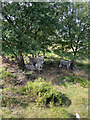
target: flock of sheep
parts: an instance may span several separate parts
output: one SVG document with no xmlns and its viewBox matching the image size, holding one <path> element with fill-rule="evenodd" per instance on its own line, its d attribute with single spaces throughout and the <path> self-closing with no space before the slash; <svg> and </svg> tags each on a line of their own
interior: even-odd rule
<svg viewBox="0 0 90 120">
<path fill-rule="evenodd" d="M 28 70 L 36 70 L 37 69 L 40 73 L 40 71 L 43 67 L 43 65 L 45 61 L 44 62 L 44 57 L 40 56 L 42 57 L 36 58 L 28 56 L 29 61 L 30 62 L 26 64 L 27 71 Z M 73 69 L 74 63 L 73 59 L 72 61 L 67 61 L 63 59 L 62 58 L 58 66 L 60 68 L 62 68 L 64 66 L 66 66 L 67 69 L 71 68 L 72 69 Z"/>
</svg>

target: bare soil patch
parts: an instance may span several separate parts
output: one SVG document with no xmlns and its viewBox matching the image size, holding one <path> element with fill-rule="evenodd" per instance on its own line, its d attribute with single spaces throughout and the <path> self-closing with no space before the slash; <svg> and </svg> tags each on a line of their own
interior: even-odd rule
<svg viewBox="0 0 90 120">
<path fill-rule="evenodd" d="M 29 70 L 26 72 L 21 71 L 16 63 L 6 59 L 3 59 L 2 62 L 2 67 L 5 67 L 6 69 L 6 71 L 10 71 L 12 74 L 16 74 L 17 75 L 17 79 L 8 79 L 10 80 L 6 79 L 12 83 L 14 84 L 12 85 L 26 85 L 26 83 L 30 81 L 34 81 L 36 78 L 40 77 L 44 78 L 48 83 L 49 81 L 53 83 L 51 84 L 58 84 L 58 81 L 59 83 L 61 77 L 66 76 L 71 76 L 69 75 L 74 74 L 76 76 L 80 76 L 86 79 L 88 79 L 88 75 L 84 72 L 84 70 L 75 69 L 73 70 L 69 70 L 65 68 L 58 68 L 58 64 L 57 63 L 51 64 L 49 64 L 45 63 L 43 69 L 40 73 L 37 71 L 33 71 Z M 12 81 L 14 82 L 11 82 Z"/>
</svg>

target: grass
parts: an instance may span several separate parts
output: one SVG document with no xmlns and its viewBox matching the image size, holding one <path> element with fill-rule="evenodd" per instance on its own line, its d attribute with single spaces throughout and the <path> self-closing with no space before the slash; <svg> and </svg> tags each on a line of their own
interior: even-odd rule
<svg viewBox="0 0 90 120">
<path fill-rule="evenodd" d="M 86 79 L 87 74 L 83 71 L 81 70 L 85 70 L 85 67 L 81 67 L 85 64 L 87 67 L 87 61 L 83 62 L 80 66 L 80 60 L 78 65 L 77 63 L 78 68 L 82 68 L 80 70 L 71 72 L 68 70 L 59 69 L 56 67 L 58 67 L 56 63 L 53 59 L 47 60 L 53 55 L 49 55 L 49 53 L 47 56 L 45 65 L 42 73 L 39 74 L 34 71 L 35 72 L 30 71 L 29 73 L 29 71 L 23 74 L 26 76 L 27 82 L 33 81 L 32 82 L 33 84 L 37 77 L 45 77 L 46 82 L 52 82 L 53 84 L 53 88 L 55 89 L 64 95 L 71 101 L 70 105 L 66 106 L 65 105 L 59 106 L 50 105 L 50 106 L 37 105 L 34 101 L 26 101 L 26 96 L 21 92 L 20 94 L 20 91 L 24 85 L 20 86 L 20 85 L 15 86 L 15 84 L 13 87 L 13 84 L 9 83 L 11 85 L 5 85 L 5 87 L 3 90 L 3 94 L 4 98 L 6 95 L 8 103 L 8 104 L 9 105 L 5 106 L 6 103 L 3 104 L 2 109 L 2 117 L 4 118 L 8 117 L 6 118 L 75 118 L 75 114 L 78 113 L 81 117 L 82 118 L 87 118 L 88 116 L 88 88 L 86 88 L 77 83 L 74 84 L 70 82 L 61 82 L 64 81 L 60 78 L 67 76 L 70 78 L 70 76 L 81 77 L 82 79 L 84 75 L 85 78 L 83 79 Z M 57 62 L 60 59 L 56 59 Z M 10 76 L 11 77 L 12 77 L 11 73 Z M 5 83 L 7 84 L 6 80 Z M 16 77 L 15 80 L 17 79 Z M 49 67 L 50 65 L 50 69 Z M 8 99 L 9 97 L 9 100 Z"/>
<path fill-rule="evenodd" d="M 88 89 L 86 88 L 84 88 L 78 85 L 74 85 L 74 84 L 72 85 L 68 85 L 68 88 L 67 88 L 64 86 L 59 87 L 58 85 L 54 85 L 55 88 L 67 96 L 71 101 L 71 105 L 68 107 L 62 107 L 64 106 L 60 107 L 61 106 L 57 107 L 53 106 L 49 108 L 47 107 L 38 106 L 33 102 L 29 102 L 27 106 L 25 107 L 22 105 L 18 104 L 13 107 L 13 109 L 9 109 L 8 107 L 5 108 L 4 106 L 2 110 L 3 114 L 2 114 L 5 119 L 6 116 L 11 118 L 12 117 L 16 118 L 20 117 L 19 118 L 23 117 L 28 118 L 71 118 L 75 117 L 75 114 L 78 113 L 79 113 L 82 118 L 87 118 L 88 114 Z"/>
<path fill-rule="evenodd" d="M 78 69 L 83 70 L 81 69 L 85 70 L 86 73 L 90 73 L 90 61 L 89 60 L 85 60 L 79 61 L 78 59 L 76 66 Z"/>
<path fill-rule="evenodd" d="M 82 118 L 87 118 L 88 116 L 88 89 L 86 88 L 84 88 L 78 84 L 69 84 L 68 82 L 68 87 L 61 85 L 63 86 L 59 86 L 55 84 L 54 83 L 54 88 L 61 92 L 61 93 L 66 95 L 68 99 L 72 100 L 71 101 L 71 104 L 68 106 L 52 106 L 48 107 L 42 106 L 37 106 L 36 103 L 28 101 L 28 104 L 27 102 L 25 106 L 24 103 L 26 101 L 22 101 L 26 99 L 24 97 L 24 99 L 20 96 L 24 96 L 18 94 L 18 89 L 20 92 L 20 87 L 10 88 L 4 90 L 4 93 L 9 93 L 6 95 L 10 97 L 8 98 L 16 98 L 16 101 L 11 99 L 9 105 L 11 104 L 13 106 L 9 106 L 5 107 L 7 106 L 2 107 L 2 115 L 4 119 L 7 115 L 7 118 L 74 118 L 76 113 L 79 113 Z"/>
<path fill-rule="evenodd" d="M 84 87 L 88 87 L 88 80 L 84 79 L 84 78 L 73 75 L 71 76 L 65 76 L 60 79 L 60 83 L 57 85 L 64 85 L 64 86 L 68 85 L 68 83 L 72 84 L 73 83 L 74 84 L 78 84 Z"/>
<path fill-rule="evenodd" d="M 62 86 L 63 87 L 54 86 L 62 92 L 62 93 L 66 94 L 69 98 L 70 100 L 71 98 L 72 104 L 69 106 L 68 111 L 68 112 L 72 114 L 73 115 L 75 115 L 75 113 L 79 113 L 82 118 L 84 117 L 87 118 L 88 114 L 88 89 L 86 88 L 84 88 L 79 85 L 78 85 L 70 84 L 72 85 L 68 85 L 68 87 Z"/>
</svg>

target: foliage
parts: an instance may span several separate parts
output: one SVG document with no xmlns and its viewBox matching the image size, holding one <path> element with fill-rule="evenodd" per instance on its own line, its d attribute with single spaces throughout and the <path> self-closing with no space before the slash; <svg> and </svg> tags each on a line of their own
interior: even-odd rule
<svg viewBox="0 0 90 120">
<path fill-rule="evenodd" d="M 56 104 L 60 105 L 62 102 L 62 97 L 60 93 L 54 89 L 52 85 L 50 84 L 52 83 L 48 83 L 43 80 L 43 79 L 39 78 L 40 79 L 37 79 L 34 83 L 32 82 L 27 83 L 26 89 L 26 93 L 28 97 L 36 97 L 34 98 L 38 105 L 39 104 L 41 103 L 46 105 L 49 104 Z"/>
<path fill-rule="evenodd" d="M 0 78 L 4 79 L 7 78 L 17 78 L 17 76 L 8 71 L 5 71 L 5 68 L 2 68 L 0 71 Z"/>
<path fill-rule="evenodd" d="M 75 83 L 75 84 L 78 83 L 82 86 L 84 87 L 88 87 L 88 80 L 85 79 L 81 77 L 77 76 L 69 76 L 71 77 L 67 76 L 65 76 L 60 79 L 62 80 L 66 80 L 66 82 Z"/>
<path fill-rule="evenodd" d="M 2 22 L 3 26 L 2 31 L 2 52 L 5 54 L 13 54 L 16 59 L 18 62 L 19 67 L 23 70 L 25 70 L 25 65 L 23 57 L 23 54 L 31 54 L 35 56 L 41 51 L 45 52 L 50 44 L 51 46 L 52 44 L 51 40 L 52 41 L 49 37 L 53 36 L 55 33 L 55 25 L 57 20 L 55 19 L 54 14 L 54 9 L 49 9 L 53 6 L 52 5 L 51 3 L 36 3 L 21 3 L 14 2 L 10 3 L 2 3 L 2 15 L 3 17 Z"/>
<path fill-rule="evenodd" d="M 77 2 L 70 2 L 60 3 L 56 2 L 52 3 L 46 2 L 47 3 L 38 2 L 20 3 L 15 2 L 9 3 L 5 2 L 3 3 L 2 4 L 2 17 L 3 15 L 2 22 L 2 50 L 4 54 L 13 54 L 15 58 L 16 57 L 19 62 L 19 66 L 23 67 L 24 70 L 25 66 L 25 65 L 23 57 L 24 54 L 32 54 L 33 56 L 37 56 L 41 51 L 45 55 L 46 52 L 49 51 L 49 47 L 53 46 L 53 52 L 54 50 L 56 54 L 63 56 L 69 56 L 73 59 L 77 58 L 78 57 L 83 57 L 82 54 L 84 54 L 87 58 L 88 56 L 88 45 L 89 47 L 87 32 L 89 28 L 88 27 L 88 22 L 87 3 Z M 55 46 L 59 46 L 58 50 Z"/>
<path fill-rule="evenodd" d="M 84 60 L 79 61 L 79 59 L 76 63 L 76 67 L 81 70 L 83 70 L 84 69 L 86 73 L 89 73 L 90 71 L 90 65 L 89 60 L 84 59 L 86 60 L 82 61 Z"/>
<path fill-rule="evenodd" d="M 70 3 L 71 2 L 67 2 L 65 3 L 56 3 L 55 6 L 57 6 L 56 12 L 58 16 L 59 20 L 58 28 L 58 32 L 56 44 L 58 45 L 59 43 L 61 46 L 60 48 L 59 46 L 60 53 L 61 51 L 64 56 L 64 54 L 68 54 L 69 51 L 74 57 L 74 59 L 75 59 L 79 57 L 85 57 L 82 55 L 86 55 L 84 56 L 88 57 L 88 48 L 89 44 L 88 41 L 88 37 L 87 33 L 89 28 L 88 27 L 89 22 L 88 21 L 87 3 L 74 2 Z M 56 50 L 56 47 L 55 48 Z"/>
<path fill-rule="evenodd" d="M 38 79 L 34 82 L 28 82 L 26 86 L 22 88 L 22 91 L 21 89 L 20 94 L 24 94 L 23 93 L 27 95 L 27 100 L 30 101 L 30 100 L 34 102 L 36 102 L 37 105 L 47 105 L 45 106 L 49 105 L 50 107 L 54 105 L 56 106 L 65 105 L 66 103 L 64 102 L 68 101 L 67 103 L 68 105 L 69 103 L 69 102 L 67 98 L 67 97 L 64 96 L 66 95 L 63 95 L 54 88 L 51 83 L 48 83 L 43 80 L 45 79 L 40 78 Z"/>
<path fill-rule="evenodd" d="M 30 101 L 26 102 L 26 108 L 24 103 L 26 99 L 27 98 L 18 93 L 22 87 L 22 85 L 20 89 L 20 86 L 15 89 L 14 87 L 11 89 L 14 89 L 9 91 L 9 90 L 5 88 L 3 91 L 4 92 L 3 94 L 3 98 L 7 97 L 5 98 L 7 99 L 1 102 L 5 102 L 3 103 L 2 104 L 2 117 L 5 118 L 6 118 L 7 115 L 7 118 L 27 118 L 25 117 L 29 118 L 33 117 L 31 118 L 70 118 L 74 119 L 75 117 L 75 115 L 78 109 L 78 113 L 80 114 L 81 118 L 87 118 L 88 114 L 88 89 L 86 88 L 84 88 L 80 86 L 78 88 L 78 86 L 74 84 L 71 86 L 70 84 L 68 88 L 61 86 L 60 87 L 56 85 L 54 87 L 58 90 L 67 95 L 68 97 L 72 102 L 72 104 L 67 108 L 68 107 L 55 106 L 48 108 L 49 107 L 44 107 L 36 106 L 35 103 Z M 12 91 L 13 95 L 11 93 Z M 10 108 L 8 107 L 11 106 Z M 6 93 L 6 97 L 5 95 Z M 11 97 L 11 101 L 10 99 Z M 73 108 L 73 112 L 72 110 Z"/>
<path fill-rule="evenodd" d="M 53 4 L 45 3 L 2 3 L 2 14 L 4 18 L 3 21 L 3 30 L 2 28 L 3 34 L 3 38 L 2 42 L 3 47 L 2 49 L 4 53 L 5 51 L 8 55 L 9 53 L 14 54 L 12 53 L 17 54 L 21 49 L 22 53 L 27 53 L 35 54 L 36 50 L 38 53 L 39 51 L 47 49 L 47 46 L 50 44 L 52 44 L 48 38 L 50 34 L 51 37 L 53 33 L 54 35 L 55 21 L 55 20 L 53 16 L 54 14 L 54 9 L 50 9 L 50 8 L 52 5 Z"/>
<path fill-rule="evenodd" d="M 17 93 L 20 93 L 18 91 L 22 88 L 18 87 L 20 88 L 16 87 L 7 87 L 9 88 L 4 88 L 4 90 L 2 92 L 3 97 L 2 100 L 2 107 L 8 107 L 6 108 L 12 109 L 14 106 L 23 104 L 24 106 L 25 99 L 21 99 L 23 98 L 20 96 L 19 97 Z"/>
<path fill-rule="evenodd" d="M 2 106 L 4 107 L 8 107 L 10 108 L 15 107 L 13 106 L 19 104 L 22 105 L 27 105 L 31 102 L 36 103 L 36 105 L 52 107 L 55 106 L 68 106 L 72 103 L 71 102 L 65 95 L 66 94 L 62 94 L 53 87 L 51 83 L 48 83 L 43 80 L 43 79 L 40 78 L 38 79 L 34 82 L 28 82 L 26 86 L 19 87 L 15 87 L 11 88 L 13 87 L 6 89 L 8 88 L 5 88 L 2 94 L 3 94 Z M 18 93 L 21 96 L 19 97 L 18 98 Z"/>
</svg>

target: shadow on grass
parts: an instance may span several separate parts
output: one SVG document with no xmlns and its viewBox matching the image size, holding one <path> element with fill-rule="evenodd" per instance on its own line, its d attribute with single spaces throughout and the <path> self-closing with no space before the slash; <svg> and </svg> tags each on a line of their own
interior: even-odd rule
<svg viewBox="0 0 90 120">
<path fill-rule="evenodd" d="M 21 107 L 26 108 L 29 104 L 30 102 L 35 103 L 36 103 L 35 100 L 31 99 L 31 101 L 29 98 L 29 102 L 25 99 L 27 98 L 21 97 L 20 98 L 20 94 L 18 98 L 15 96 L 11 97 L 7 96 L 2 99 L 2 107 L 7 107 L 11 109 L 18 106 L 23 106 Z M 57 103 L 57 99 L 54 100 L 54 104 L 56 105 L 54 106 L 68 107 L 71 105 L 71 101 L 68 97 L 67 98 L 65 94 L 62 94 L 62 101 L 60 105 L 56 104 L 55 103 L 56 101 Z M 48 109 L 49 105 L 48 98 L 47 101 L 48 103 L 45 105 L 43 106 L 45 107 L 46 106 Z M 42 107 L 43 105 L 43 104 L 41 105 Z"/>
<path fill-rule="evenodd" d="M 57 83 L 57 85 L 61 86 L 64 85 L 62 86 L 67 87 L 69 83 L 72 83 L 68 81 L 66 81 L 66 79 L 62 80 L 61 79 L 59 83 Z"/>
<path fill-rule="evenodd" d="M 68 107 L 71 105 L 71 101 L 68 97 L 67 98 L 65 94 L 62 94 L 62 98 L 63 104 L 62 102 L 61 106 Z"/>
<path fill-rule="evenodd" d="M 52 60 L 54 59 L 47 59 L 49 60 L 45 61 L 44 66 L 47 67 L 56 67 L 57 66 L 58 68 L 58 64 L 61 62 L 57 59 Z"/>
<path fill-rule="evenodd" d="M 75 115 L 71 114 L 69 114 L 69 115 L 71 119 L 72 120 L 77 120 Z"/>
<path fill-rule="evenodd" d="M 37 76 L 34 74 L 26 73 L 25 75 L 28 80 L 35 81 L 33 80 L 37 79 Z"/>
<path fill-rule="evenodd" d="M 88 86 L 88 80 L 85 79 L 81 77 L 77 76 L 66 76 L 62 77 L 59 81 L 57 85 L 61 86 L 62 85 L 66 87 L 69 85 L 67 84 L 79 84 L 79 85 L 84 87 L 87 88 Z"/>
<path fill-rule="evenodd" d="M 77 62 L 73 65 L 76 66 L 73 68 L 81 70 L 85 70 L 86 73 L 90 73 L 89 70 L 90 72 L 90 65 L 87 61 L 86 63 L 79 61 L 81 62 Z M 60 59 L 53 58 L 51 59 L 47 59 L 47 61 L 45 63 L 46 66 L 49 67 L 58 67 L 59 62 L 60 64 Z"/>
<path fill-rule="evenodd" d="M 7 107 L 11 109 L 18 106 L 18 105 L 24 107 L 22 108 L 26 108 L 28 105 L 28 104 L 24 99 L 20 98 L 20 95 L 18 98 L 14 96 L 12 97 L 7 96 L 3 98 L 2 101 L 2 107 Z"/>
<path fill-rule="evenodd" d="M 85 70 L 86 73 L 90 73 L 90 64 L 89 63 L 77 62 L 76 64 L 76 68 L 80 69 L 81 70 Z"/>
</svg>

